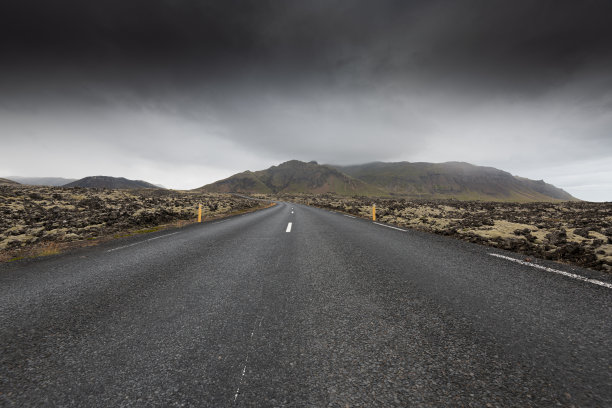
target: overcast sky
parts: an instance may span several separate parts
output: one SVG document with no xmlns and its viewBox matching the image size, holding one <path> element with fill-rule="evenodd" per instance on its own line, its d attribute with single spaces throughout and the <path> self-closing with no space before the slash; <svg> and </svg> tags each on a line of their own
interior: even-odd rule
<svg viewBox="0 0 612 408">
<path fill-rule="evenodd" d="M 144 180 L 174 188 L 194 188 L 248 169 L 257 171 L 290 159 L 316 160 L 320 163 L 353 164 L 375 161 L 461 161 L 496 167 L 518 175 L 553 183 L 581 199 L 612 202 L 612 1 L 575 0 L 389 1 L 286 0 L 220 1 L 194 0 L 8 0 L 0 3 L 0 175 L 82 177 L 92 175 L 110 175 Z"/>
</svg>

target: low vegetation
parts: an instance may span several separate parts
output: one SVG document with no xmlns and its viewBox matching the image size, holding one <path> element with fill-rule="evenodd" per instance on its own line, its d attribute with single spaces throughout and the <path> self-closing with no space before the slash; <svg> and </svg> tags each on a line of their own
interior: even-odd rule
<svg viewBox="0 0 612 408">
<path fill-rule="evenodd" d="M 202 204 L 204 220 L 212 219 L 260 208 L 264 203 L 227 194 L 176 191 L 159 189 L 121 190 L 5 185 L 0 185 L 0 261 L 19 259 L 25 257 L 55 254 L 66 248 L 75 246 L 92 245 L 102 240 L 123 237 L 139 233 L 153 232 L 168 226 L 181 226 L 196 220 L 198 204 Z"/>
<path fill-rule="evenodd" d="M 371 218 L 372 204 L 376 204 L 377 219 L 382 222 L 455 237 L 469 241 L 509 250 L 540 258 L 565 262 L 602 271 L 612 272 L 612 203 L 562 202 L 511 203 L 446 200 L 411 200 L 359 198 L 349 198 L 331 195 L 315 195 L 285 194 L 276 198 L 343 212 L 365 218 Z"/>
</svg>

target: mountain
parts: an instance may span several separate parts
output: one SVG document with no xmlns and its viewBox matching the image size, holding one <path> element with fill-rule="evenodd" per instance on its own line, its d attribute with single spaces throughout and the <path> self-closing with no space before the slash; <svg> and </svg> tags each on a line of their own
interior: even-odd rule
<svg viewBox="0 0 612 408">
<path fill-rule="evenodd" d="M 1 178 L 0 179 L 0 185 L 18 185 L 21 184 L 17 182 L 9 179 Z"/>
<path fill-rule="evenodd" d="M 57 177 L 27 177 L 15 176 L 11 176 L 7 179 L 13 180 L 22 184 L 30 185 L 53 186 L 62 186 L 66 184 L 71 182 L 76 181 L 76 179 L 72 179 Z"/>
<path fill-rule="evenodd" d="M 464 200 L 503 201 L 540 201 L 577 200 L 572 196 L 563 190 L 541 180 L 537 181 L 511 175 L 510 173 L 491 167 L 476 166 L 468 163 L 458 162 L 434 163 L 421 163 L 399 162 L 394 163 L 375 162 L 360 165 L 346 166 L 332 166 L 339 171 L 385 190 L 392 194 L 417 198 L 454 198 Z"/>
<path fill-rule="evenodd" d="M 320 165 L 314 161 L 309 163 L 293 160 L 259 171 L 246 171 L 202 187 L 196 190 L 210 192 L 272 193 L 333 193 L 341 195 L 390 196 L 406 198 L 476 200 L 489 201 L 554 201 L 577 200 L 572 196 L 563 190 L 541 180 L 537 181 L 515 176 L 507 172 L 490 167 L 483 167 L 461 162 L 433 163 L 416 163 L 404 162 L 390 163 L 378 162 L 349 166 Z"/>
<path fill-rule="evenodd" d="M 329 166 L 321 165 L 315 162 L 304 162 L 293 160 L 264 170 L 252 172 L 248 171 L 234 175 L 230 177 L 202 187 L 196 190 L 210 192 L 272 193 L 333 193 L 343 195 L 385 195 L 385 191 L 349 176 Z"/>
<path fill-rule="evenodd" d="M 96 176 L 89 177 L 86 177 L 64 185 L 64 187 L 74 187 L 97 188 L 120 189 L 130 189 L 149 188 L 156 189 L 160 188 L 153 184 L 140 180 L 130 180 L 122 177 Z"/>
</svg>

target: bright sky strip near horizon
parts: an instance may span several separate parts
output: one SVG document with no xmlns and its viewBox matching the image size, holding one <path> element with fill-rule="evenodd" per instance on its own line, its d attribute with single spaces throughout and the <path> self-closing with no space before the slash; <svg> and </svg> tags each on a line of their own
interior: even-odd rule
<svg viewBox="0 0 612 408">
<path fill-rule="evenodd" d="M 0 176 L 51 176 L 72 178 L 105 175 L 140 179 L 172 188 L 195 188 L 245 170 L 258 170 L 292 159 L 344 165 L 378 161 L 462 161 L 499 168 L 523 177 L 543 179 L 586 201 L 612 201 L 612 29 L 612 2 L 600 0 L 569 1 L 329 0 L 298 1 L 112 0 L 101 2 L 24 0 L 0 3 Z"/>
</svg>

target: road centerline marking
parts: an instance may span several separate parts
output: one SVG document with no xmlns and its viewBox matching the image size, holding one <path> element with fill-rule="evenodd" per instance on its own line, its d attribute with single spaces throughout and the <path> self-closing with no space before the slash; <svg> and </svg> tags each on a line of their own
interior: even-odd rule
<svg viewBox="0 0 612 408">
<path fill-rule="evenodd" d="M 289 232 L 291 232 L 292 226 L 292 222 L 289 222 L 287 226 L 286 230 L 287 234 Z"/>
<path fill-rule="evenodd" d="M 489 253 L 489 255 L 521 264 L 526 266 L 530 266 L 539 269 L 549 272 L 551 272 L 575 279 L 591 283 L 597 285 L 612 289 L 612 284 L 589 278 L 579 275 L 555 269 L 525 261 L 506 256 L 501 254 Z"/>
<path fill-rule="evenodd" d="M 382 226 L 393 229 L 403 232 L 407 232 L 406 230 L 392 226 L 384 224 L 379 223 L 377 222 L 373 222 L 374 224 Z"/>
</svg>

